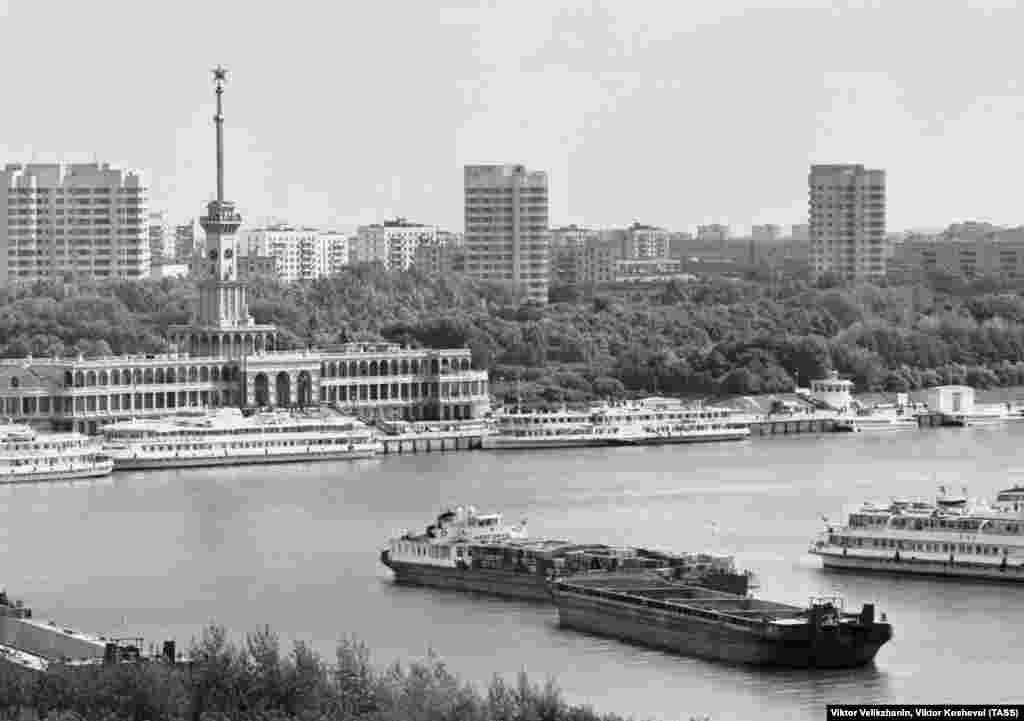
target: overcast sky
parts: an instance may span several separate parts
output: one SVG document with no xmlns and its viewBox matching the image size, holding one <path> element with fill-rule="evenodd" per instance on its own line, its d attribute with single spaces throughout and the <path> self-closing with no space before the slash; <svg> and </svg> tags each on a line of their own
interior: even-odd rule
<svg viewBox="0 0 1024 721">
<path fill-rule="evenodd" d="M 141 170 L 152 186 L 152 208 L 166 209 L 177 223 L 197 213 L 214 192 L 211 68 L 220 62 L 231 70 L 226 97 L 227 193 L 253 223 L 269 219 L 342 228 L 399 215 L 462 230 L 462 164 L 515 161 L 550 172 L 551 223 L 624 224 L 634 219 L 680 229 L 711 221 L 734 224 L 806 222 L 806 174 L 812 162 L 858 162 L 888 170 L 889 228 L 934 227 L 965 218 L 1024 224 L 1019 168 L 1024 166 L 1024 82 L 1019 48 L 1024 15 L 1014 2 L 792 2 L 782 6 L 723 0 L 574 2 L 547 0 L 435 5 L 427 0 L 338 2 L 158 2 L 0 0 L 0 75 L 5 99 L 0 117 L 0 155 L 8 162 L 100 161 Z"/>
</svg>

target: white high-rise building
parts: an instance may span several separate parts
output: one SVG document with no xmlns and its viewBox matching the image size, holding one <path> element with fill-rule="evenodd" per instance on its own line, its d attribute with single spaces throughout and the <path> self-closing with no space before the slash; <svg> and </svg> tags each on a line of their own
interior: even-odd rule
<svg viewBox="0 0 1024 721">
<path fill-rule="evenodd" d="M 29 282 L 42 279 L 80 278 L 97 279 L 139 279 L 150 275 L 151 258 L 146 206 L 146 189 L 137 173 L 94 164 L 7 164 L 2 172 L 4 186 L 0 194 L 0 283 Z"/>
<path fill-rule="evenodd" d="M 294 227 L 283 225 L 273 225 L 265 228 L 250 229 L 246 234 L 247 255 L 252 256 L 266 256 L 275 258 L 277 274 L 279 279 L 286 282 L 319 278 L 327 275 L 329 259 L 326 236 L 317 229 Z"/>
<path fill-rule="evenodd" d="M 467 275 L 486 281 L 509 282 L 522 292 L 524 299 L 546 303 L 548 298 L 549 268 L 549 226 L 548 177 L 544 171 L 530 171 L 522 165 L 507 164 L 503 165 L 469 165 L 464 168 L 466 268 Z"/>
<path fill-rule="evenodd" d="M 812 165 L 809 174 L 810 257 L 812 271 L 817 275 L 832 273 L 846 280 L 853 280 L 884 275 L 886 270 L 886 245 L 885 170 L 866 169 L 863 165 Z"/>
</svg>

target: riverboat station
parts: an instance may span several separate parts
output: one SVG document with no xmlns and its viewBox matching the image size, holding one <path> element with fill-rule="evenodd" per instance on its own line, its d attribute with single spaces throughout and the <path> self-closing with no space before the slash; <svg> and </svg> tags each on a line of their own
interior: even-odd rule
<svg viewBox="0 0 1024 721">
<path fill-rule="evenodd" d="M 24 358 L 0 362 L 0 411 L 10 419 L 43 430 L 73 430 L 95 435 L 107 423 L 135 418 L 157 418 L 190 409 L 226 407 L 257 408 L 303 407 L 329 404 L 342 412 L 366 418 L 440 421 L 477 419 L 490 407 L 487 371 L 473 367 L 470 349 L 413 349 L 387 343 L 356 343 L 323 349 L 298 351 L 276 349 L 276 327 L 255 323 L 248 310 L 246 278 L 238 276 L 238 230 L 242 219 L 233 202 L 224 200 L 223 124 L 222 97 L 226 70 L 215 70 L 217 157 L 217 195 L 200 221 L 206 233 L 203 261 L 195 264 L 199 279 L 199 309 L 192 324 L 170 327 L 169 339 L 176 350 L 168 354 L 83 358 Z"/>
</svg>

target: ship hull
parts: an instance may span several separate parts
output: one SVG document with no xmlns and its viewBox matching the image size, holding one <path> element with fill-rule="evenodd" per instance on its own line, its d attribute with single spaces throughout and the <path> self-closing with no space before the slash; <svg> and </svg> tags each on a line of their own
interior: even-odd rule
<svg viewBox="0 0 1024 721">
<path fill-rule="evenodd" d="M 485 450 L 537 450 L 566 448 L 599 447 L 617 445 L 619 441 L 609 439 L 588 437 L 575 439 L 571 438 L 552 440 L 522 439 L 485 436 L 482 441 L 481 447 Z"/>
<path fill-rule="evenodd" d="M 947 561 L 914 559 L 868 558 L 837 554 L 816 552 L 822 559 L 824 569 L 831 571 L 857 572 L 875 574 L 950 578 L 959 579 L 1024 583 L 1024 566 L 1005 566 L 980 564 L 967 562 L 955 562 L 951 564 Z"/>
<path fill-rule="evenodd" d="M 321 453 L 302 452 L 283 454 L 265 454 L 175 457 L 161 458 L 149 457 L 115 458 L 114 470 L 131 470 L 236 465 L 267 464 L 360 459 L 373 457 L 379 452 L 375 447 L 359 450 L 350 450 Z"/>
<path fill-rule="evenodd" d="M 16 484 L 69 481 L 98 478 L 108 476 L 112 471 L 112 465 L 104 466 L 61 470 L 28 474 L 10 474 L 0 476 L 0 484 Z"/>
<path fill-rule="evenodd" d="M 535 573 L 492 569 L 464 569 L 397 562 L 385 558 L 381 561 L 393 571 L 395 582 L 399 584 L 431 587 L 484 594 L 529 601 L 550 602 L 551 598 L 550 590 L 546 578 Z"/>
<path fill-rule="evenodd" d="M 888 626 L 871 630 L 840 627 L 833 629 L 819 629 L 816 638 L 807 626 L 798 626 L 774 637 L 757 627 L 733 624 L 726 621 L 679 615 L 640 605 L 593 598 L 572 592 L 556 591 L 554 595 L 561 627 L 624 641 L 678 654 L 738 665 L 789 668 L 851 668 L 869 664 L 891 636 Z"/>
<path fill-rule="evenodd" d="M 631 439 L 624 439 L 618 443 L 622 445 L 661 445 L 711 442 L 740 441 L 749 439 L 749 431 L 743 432 L 734 432 L 700 433 L 662 436 L 654 435 L 650 437 Z"/>
</svg>

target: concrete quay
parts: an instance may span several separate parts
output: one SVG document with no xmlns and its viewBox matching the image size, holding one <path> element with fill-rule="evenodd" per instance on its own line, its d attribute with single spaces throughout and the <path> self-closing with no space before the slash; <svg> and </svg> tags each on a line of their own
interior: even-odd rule
<svg viewBox="0 0 1024 721">
<path fill-rule="evenodd" d="M 486 427 L 482 422 L 440 423 L 416 423 L 379 421 L 377 425 L 378 433 L 377 438 L 382 445 L 382 454 L 401 454 L 474 450 L 482 448 L 482 439 L 486 433 Z"/>
</svg>

